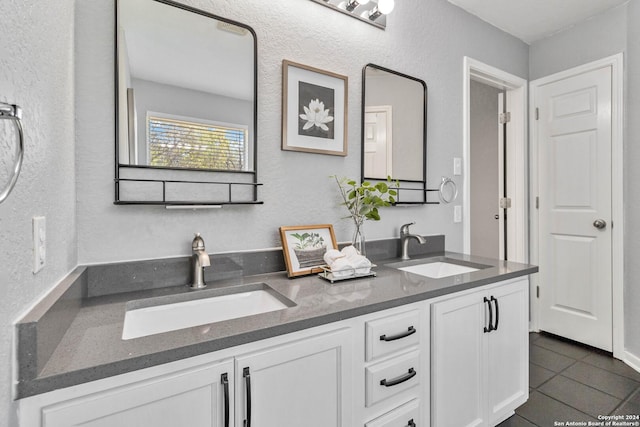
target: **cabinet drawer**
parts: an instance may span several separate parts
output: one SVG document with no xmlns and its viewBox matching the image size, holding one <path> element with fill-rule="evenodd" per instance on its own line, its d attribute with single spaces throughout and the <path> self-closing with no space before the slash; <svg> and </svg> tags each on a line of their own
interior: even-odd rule
<svg viewBox="0 0 640 427">
<path fill-rule="evenodd" d="M 424 368 L 420 365 L 419 354 L 417 350 L 399 356 L 387 361 L 375 364 L 365 369 L 365 378 L 366 390 L 365 394 L 366 406 L 369 407 L 389 397 L 418 385 L 420 376 L 419 371 Z"/>
<path fill-rule="evenodd" d="M 423 427 L 420 417 L 420 403 L 419 399 L 413 399 L 405 404 L 365 424 L 365 427 Z"/>
<path fill-rule="evenodd" d="M 365 330 L 366 338 L 366 360 L 369 361 L 380 357 L 409 347 L 418 345 L 422 331 L 420 323 L 420 310 L 412 310 L 410 311 L 366 322 Z"/>
</svg>

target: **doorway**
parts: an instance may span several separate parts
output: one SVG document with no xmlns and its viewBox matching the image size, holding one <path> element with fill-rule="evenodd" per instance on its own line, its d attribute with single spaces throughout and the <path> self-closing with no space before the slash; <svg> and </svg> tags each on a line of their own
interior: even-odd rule
<svg viewBox="0 0 640 427">
<path fill-rule="evenodd" d="M 505 90 L 472 80 L 470 86 L 470 214 L 471 229 L 470 255 L 499 259 L 507 259 L 505 239 L 506 239 L 506 209 L 501 209 L 499 201 L 504 196 L 505 184 L 504 180 L 505 160 L 504 152 L 505 146 L 504 141 L 506 123 L 499 123 L 506 106 L 504 100 Z"/>
<path fill-rule="evenodd" d="M 523 79 L 468 57 L 464 57 L 463 126 L 464 130 L 463 137 L 464 179 L 463 198 L 464 202 L 463 227 L 464 253 L 471 253 L 472 227 L 472 195 L 473 187 L 471 182 L 473 174 L 471 159 L 471 87 L 477 83 L 489 86 L 504 94 L 504 101 L 508 107 L 510 118 L 506 124 L 508 139 L 507 150 L 497 149 L 499 157 L 496 161 L 497 173 L 503 169 L 504 174 L 497 179 L 499 185 L 508 184 L 497 192 L 504 195 L 505 201 L 504 209 L 499 208 L 500 199 L 496 193 L 494 200 L 496 204 L 489 207 L 493 210 L 492 220 L 506 225 L 497 227 L 498 233 L 494 238 L 498 245 L 505 244 L 501 252 L 498 248 L 498 256 L 490 256 L 493 258 L 506 256 L 507 260 L 528 263 L 528 205 L 527 182 L 527 81 Z M 509 221 L 504 222 L 505 212 Z M 495 214 L 499 215 L 498 220 L 495 219 Z M 499 124 L 496 116 L 495 125 Z M 504 157 L 499 153 L 505 153 Z"/>
<path fill-rule="evenodd" d="M 622 53 L 531 82 L 532 193 L 536 198 L 538 209 L 532 208 L 532 263 L 539 265 L 540 271 L 535 279 L 536 293 L 532 323 L 535 330 L 544 330 L 612 352 L 615 357 L 624 359 L 623 308 L 623 236 L 622 65 Z"/>
</svg>

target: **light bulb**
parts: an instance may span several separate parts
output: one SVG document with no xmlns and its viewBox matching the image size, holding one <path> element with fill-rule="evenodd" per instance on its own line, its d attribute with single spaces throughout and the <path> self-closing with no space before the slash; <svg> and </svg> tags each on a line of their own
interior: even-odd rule
<svg viewBox="0 0 640 427">
<path fill-rule="evenodd" d="M 379 0 L 378 3 L 378 10 L 383 14 L 389 14 L 394 8 L 395 4 L 394 0 Z"/>
</svg>

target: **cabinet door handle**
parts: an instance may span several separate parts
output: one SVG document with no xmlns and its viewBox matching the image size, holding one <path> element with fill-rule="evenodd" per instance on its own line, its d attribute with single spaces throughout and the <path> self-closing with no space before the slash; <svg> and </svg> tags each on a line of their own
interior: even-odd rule
<svg viewBox="0 0 640 427">
<path fill-rule="evenodd" d="M 484 297 L 484 304 L 485 302 L 488 306 L 489 310 L 489 315 L 488 328 L 486 325 L 484 328 L 484 332 L 487 333 L 491 332 L 493 329 L 493 312 L 491 302 L 488 298 Z"/>
<path fill-rule="evenodd" d="M 229 427 L 229 389 L 228 374 L 224 372 L 221 376 L 221 382 L 223 386 L 224 394 L 224 427 Z"/>
<path fill-rule="evenodd" d="M 495 319 L 495 324 L 493 327 L 493 329 L 494 331 L 498 329 L 499 321 L 499 304 L 497 299 L 492 296 L 491 297 L 491 302 L 492 300 L 495 304 L 495 314 L 496 312 Z"/>
<path fill-rule="evenodd" d="M 244 427 L 251 427 L 251 391 L 250 370 L 249 366 L 243 369 L 243 376 L 245 380 L 246 398 L 246 418 L 244 421 Z"/>
<path fill-rule="evenodd" d="M 417 427 L 417 426 L 412 418 L 411 420 L 409 420 L 407 427 Z"/>
<path fill-rule="evenodd" d="M 386 387 L 389 387 L 394 386 L 409 380 L 410 379 L 414 377 L 417 373 L 414 369 L 415 368 L 410 368 L 407 373 L 399 377 L 395 378 L 391 380 L 384 379 L 380 381 L 380 385 L 382 385 Z"/>
<path fill-rule="evenodd" d="M 404 338 L 413 334 L 416 333 L 416 328 L 415 330 L 414 326 L 409 326 L 406 332 L 403 332 L 396 335 L 388 336 L 385 334 L 381 335 L 380 338 L 381 341 L 385 341 L 387 342 L 396 340 Z"/>
</svg>

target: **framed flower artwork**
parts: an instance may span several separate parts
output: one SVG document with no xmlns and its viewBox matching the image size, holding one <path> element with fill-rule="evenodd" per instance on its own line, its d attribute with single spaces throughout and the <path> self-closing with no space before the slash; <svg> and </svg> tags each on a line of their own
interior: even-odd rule
<svg viewBox="0 0 640 427">
<path fill-rule="evenodd" d="M 308 66 L 284 60 L 283 65 L 282 124 L 282 149 L 285 150 L 347 156 L 347 131 L 348 77 Z"/>
<path fill-rule="evenodd" d="M 280 232 L 285 262 L 289 278 L 298 276 L 311 274 L 324 271 L 320 267 L 325 264 L 324 257 L 325 252 L 329 249 L 338 249 L 332 224 L 322 224 L 320 225 L 290 226 L 283 226 L 279 228 Z"/>
</svg>

